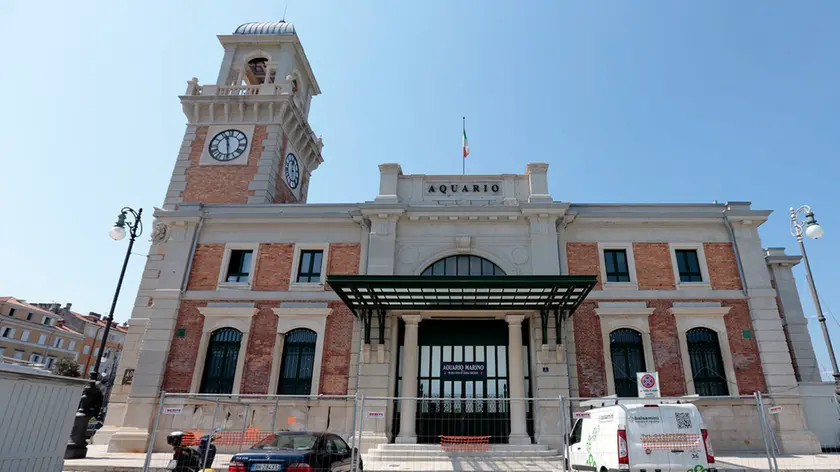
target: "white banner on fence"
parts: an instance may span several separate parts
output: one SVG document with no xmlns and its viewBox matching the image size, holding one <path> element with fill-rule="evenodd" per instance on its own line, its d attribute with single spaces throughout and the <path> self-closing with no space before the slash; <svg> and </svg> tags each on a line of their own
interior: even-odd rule
<svg viewBox="0 0 840 472">
<path fill-rule="evenodd" d="M 638 398 L 660 398 L 660 392 L 658 372 L 637 372 Z"/>
<path fill-rule="evenodd" d="M 164 407 L 163 410 L 163 414 L 168 415 L 179 415 L 183 412 L 181 407 Z"/>
</svg>

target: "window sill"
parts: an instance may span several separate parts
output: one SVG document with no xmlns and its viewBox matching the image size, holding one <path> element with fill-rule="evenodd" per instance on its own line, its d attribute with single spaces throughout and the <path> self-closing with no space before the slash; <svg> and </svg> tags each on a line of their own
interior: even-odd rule
<svg viewBox="0 0 840 472">
<path fill-rule="evenodd" d="M 249 283 L 222 282 L 221 282 L 220 282 L 217 287 L 219 289 L 225 288 L 228 289 L 251 290 L 251 284 Z"/>
<path fill-rule="evenodd" d="M 293 283 L 295 282 L 289 284 L 289 291 L 324 291 L 325 289 L 324 284 L 320 283 Z"/>
<path fill-rule="evenodd" d="M 677 288 L 698 288 L 711 289 L 710 283 L 706 282 L 678 282 Z"/>
<path fill-rule="evenodd" d="M 602 285 L 604 289 L 633 289 L 637 290 L 639 285 L 635 282 L 606 282 Z"/>
</svg>

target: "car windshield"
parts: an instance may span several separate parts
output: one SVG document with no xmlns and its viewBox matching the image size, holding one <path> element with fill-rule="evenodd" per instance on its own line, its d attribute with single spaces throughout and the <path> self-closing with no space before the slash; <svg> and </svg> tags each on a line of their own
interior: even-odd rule
<svg viewBox="0 0 840 472">
<path fill-rule="evenodd" d="M 317 437 L 307 434 L 284 434 L 280 433 L 267 437 L 252 447 L 252 449 L 267 450 L 275 449 L 292 450 L 307 450 L 312 448 L 316 441 Z"/>
</svg>

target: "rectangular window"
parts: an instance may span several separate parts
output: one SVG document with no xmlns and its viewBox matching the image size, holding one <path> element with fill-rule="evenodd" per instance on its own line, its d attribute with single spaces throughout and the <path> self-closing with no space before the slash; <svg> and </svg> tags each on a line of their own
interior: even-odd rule
<svg viewBox="0 0 840 472">
<path fill-rule="evenodd" d="M 23 350 L 15 350 L 15 352 L 13 358 L 19 360 L 23 360 L 24 352 Z"/>
<path fill-rule="evenodd" d="M 49 326 L 51 325 L 51 318 L 49 317 L 44 317 L 42 321 L 43 324 Z"/>
<path fill-rule="evenodd" d="M 16 311 L 16 309 L 14 308 L 10 308 L 10 310 L 8 316 L 13 317 Z"/>
<path fill-rule="evenodd" d="M 703 282 L 702 276 L 699 264 L 697 250 L 691 249 L 684 250 L 675 250 L 675 255 L 677 260 L 680 282 Z"/>
<path fill-rule="evenodd" d="M 27 315 L 27 321 L 31 321 L 33 317 L 34 314 L 31 312 L 30 311 Z"/>
<path fill-rule="evenodd" d="M 53 347 L 58 348 L 62 348 L 64 339 L 60 338 L 56 338 L 54 342 L 54 343 Z"/>
<path fill-rule="evenodd" d="M 323 250 L 302 250 L 301 253 L 300 263 L 298 268 L 297 283 L 321 283 L 321 268 L 323 260 Z"/>
<path fill-rule="evenodd" d="M 630 278 L 627 260 L 627 254 L 625 249 L 611 249 L 609 250 L 604 250 L 604 256 L 607 282 L 630 282 Z"/>
<path fill-rule="evenodd" d="M 86 345 L 83 348 L 83 354 L 89 354 L 90 350 L 90 346 Z"/>
<path fill-rule="evenodd" d="M 50 369 L 53 367 L 56 360 L 56 358 L 52 357 L 48 357 L 47 359 L 46 366 L 49 370 Z"/>
<path fill-rule="evenodd" d="M 14 334 L 14 329 L 9 327 L 5 327 L 2 331 L 2 337 L 5 338 L 12 338 Z"/>
<path fill-rule="evenodd" d="M 109 341 L 112 341 L 113 342 L 115 338 L 115 337 L 112 333 L 109 337 Z"/>
<path fill-rule="evenodd" d="M 21 341 L 27 342 L 31 333 L 27 330 L 23 330 L 21 336 Z"/>
<path fill-rule="evenodd" d="M 68 348 L 70 350 L 74 350 L 76 343 L 76 341 L 75 340 L 71 340 L 69 343 Z"/>
<path fill-rule="evenodd" d="M 41 356 L 37 354 L 31 354 L 29 358 L 29 362 L 38 363 L 42 362 L 41 361 Z"/>
<path fill-rule="evenodd" d="M 38 342 L 39 345 L 45 345 L 47 336 L 45 334 L 41 334 L 39 337 Z"/>
<path fill-rule="evenodd" d="M 231 250 L 227 274 L 225 281 L 235 283 L 247 283 L 249 279 L 249 275 L 251 266 L 253 251 L 251 250 Z"/>
</svg>

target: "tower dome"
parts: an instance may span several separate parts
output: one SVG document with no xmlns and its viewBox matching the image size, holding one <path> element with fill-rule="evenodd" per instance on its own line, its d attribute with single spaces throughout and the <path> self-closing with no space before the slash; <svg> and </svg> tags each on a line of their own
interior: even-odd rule
<svg viewBox="0 0 840 472">
<path fill-rule="evenodd" d="M 295 35 L 295 29 L 293 24 L 280 20 L 282 21 L 264 22 L 253 22 L 245 23 L 236 28 L 233 34 L 240 35 Z"/>
</svg>

